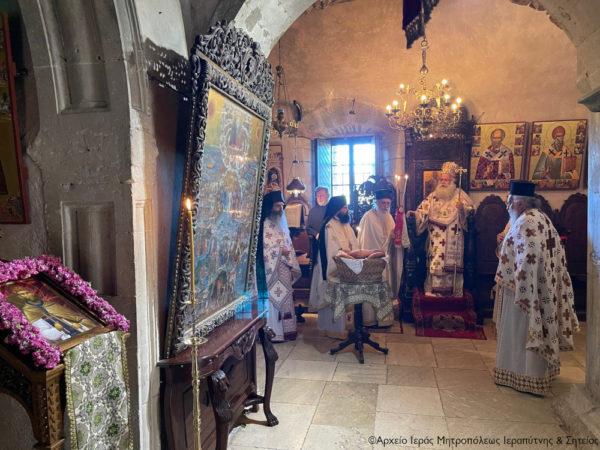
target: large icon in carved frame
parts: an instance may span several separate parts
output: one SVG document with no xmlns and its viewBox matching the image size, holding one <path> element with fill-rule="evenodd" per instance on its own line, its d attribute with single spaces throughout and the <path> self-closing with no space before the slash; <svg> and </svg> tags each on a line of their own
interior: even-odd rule
<svg viewBox="0 0 600 450">
<path fill-rule="evenodd" d="M 506 123 L 499 123 L 479 124 L 475 126 L 471 154 L 470 189 L 475 191 L 494 190 L 508 190 L 510 179 L 522 178 L 527 144 L 527 122 L 508 122 Z"/>
<path fill-rule="evenodd" d="M 578 189 L 582 175 L 583 164 L 587 142 L 587 122 L 584 118 L 580 120 L 546 121 L 534 122 L 532 128 L 528 170 L 528 179 L 536 183 L 538 190 L 551 190 Z"/>
<path fill-rule="evenodd" d="M 205 336 L 257 297 L 254 272 L 260 204 L 267 162 L 268 128 L 271 110 L 263 96 L 252 95 L 245 86 L 234 80 L 195 47 L 192 51 L 193 76 L 199 77 L 194 84 L 192 116 L 190 123 L 182 197 L 191 197 L 194 205 L 194 257 L 196 310 L 189 303 L 191 296 L 191 273 L 188 219 L 182 201 L 179 210 L 179 219 L 173 271 L 171 279 L 169 312 L 164 356 L 169 357 L 185 349 L 195 321 L 198 335 Z"/>
</svg>

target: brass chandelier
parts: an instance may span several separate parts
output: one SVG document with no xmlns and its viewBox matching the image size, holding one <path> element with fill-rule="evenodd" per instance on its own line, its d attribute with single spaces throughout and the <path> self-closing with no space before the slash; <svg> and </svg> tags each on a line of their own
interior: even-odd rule
<svg viewBox="0 0 600 450">
<path fill-rule="evenodd" d="M 281 63 L 281 41 L 279 41 L 278 48 L 278 54 L 279 61 L 276 67 L 275 94 L 275 103 L 273 107 L 273 118 L 271 126 L 272 130 L 278 134 L 281 139 L 283 136 L 296 137 L 298 130 L 298 125 L 302 118 L 302 105 L 296 100 L 288 101 L 287 86 L 284 69 Z"/>
<path fill-rule="evenodd" d="M 421 41 L 422 63 L 420 70 L 419 86 L 415 88 L 405 83 L 399 84 L 398 97 L 385 107 L 389 125 L 392 129 L 411 132 L 416 139 L 425 139 L 451 137 L 460 134 L 460 127 L 466 114 L 465 109 L 462 105 L 463 101 L 462 97 L 453 97 L 451 93 L 451 83 L 445 78 L 429 89 L 427 79 L 429 71 L 427 64 L 427 52 L 429 45 L 425 35 Z M 416 99 L 416 105 L 409 104 L 411 97 Z"/>
</svg>

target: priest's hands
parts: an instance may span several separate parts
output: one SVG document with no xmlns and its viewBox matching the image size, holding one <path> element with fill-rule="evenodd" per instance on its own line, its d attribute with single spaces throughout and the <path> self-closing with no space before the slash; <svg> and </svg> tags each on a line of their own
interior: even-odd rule
<svg viewBox="0 0 600 450">
<path fill-rule="evenodd" d="M 281 249 L 282 254 L 284 257 L 288 257 L 290 254 L 290 250 L 286 248 L 283 248 L 282 246 L 282 251 Z"/>
</svg>

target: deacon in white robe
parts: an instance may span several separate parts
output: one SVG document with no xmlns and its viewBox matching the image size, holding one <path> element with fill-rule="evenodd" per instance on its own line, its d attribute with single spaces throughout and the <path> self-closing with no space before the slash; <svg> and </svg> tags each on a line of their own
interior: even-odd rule
<svg viewBox="0 0 600 450">
<path fill-rule="evenodd" d="M 318 329 L 324 332 L 327 336 L 342 339 L 346 338 L 346 330 L 351 329 L 353 322 L 353 314 L 349 311 L 342 318 L 335 319 L 333 311 L 327 300 L 327 282 L 339 282 L 336 272 L 336 264 L 333 258 L 341 250 L 348 252 L 359 249 L 359 244 L 353 229 L 349 224 L 350 220 L 345 196 L 337 196 L 331 198 L 327 205 L 325 218 L 320 230 L 316 248 L 313 252 L 316 256 L 314 265 L 309 302 L 311 309 L 318 311 Z"/>
<path fill-rule="evenodd" d="M 460 188 L 456 186 L 455 180 L 459 168 L 457 164 L 452 162 L 447 162 L 443 164 L 438 186 L 419 206 L 415 214 L 418 235 L 428 229 L 427 250 L 427 275 L 424 287 L 426 295 L 441 296 L 452 296 L 461 297 L 463 293 L 464 247 L 464 236 L 467 226 L 467 211 L 473 208 L 473 203 L 467 194 Z"/>
<path fill-rule="evenodd" d="M 261 247 L 264 266 L 264 276 L 269 298 L 269 314 L 267 320 L 267 326 L 275 332 L 274 342 L 281 342 L 285 340 L 294 340 L 297 336 L 297 329 L 293 298 L 293 284 L 301 277 L 301 272 L 292 243 L 284 212 L 284 200 L 281 191 L 273 191 L 264 196 L 261 220 L 262 243 Z"/>
<path fill-rule="evenodd" d="M 403 269 L 403 262 L 404 248 L 408 248 L 410 244 L 405 219 L 402 214 L 403 225 L 402 229 L 401 242 L 397 244 L 394 233 L 396 224 L 390 213 L 392 194 L 389 190 L 380 190 L 375 193 L 376 200 L 374 208 L 364 214 L 359 225 L 358 239 L 360 248 L 366 250 L 379 250 L 384 252 L 388 259 L 383 278 L 389 283 L 391 295 L 390 303 L 398 297 Z M 376 320 L 375 312 L 371 304 L 363 303 L 363 323 L 367 326 L 374 326 L 384 327 L 393 325 L 393 312 L 380 321 Z"/>
<path fill-rule="evenodd" d="M 564 253 L 558 233 L 547 216 L 539 210 L 539 201 L 534 196 L 535 185 L 530 182 L 512 180 L 508 204 L 511 226 L 502 244 L 499 266 L 496 275 L 496 282 L 501 288 L 501 310 L 494 377 L 496 384 L 507 386 L 519 391 L 542 395 L 548 394 L 552 382 L 560 372 L 560 350 L 573 350 L 573 333 L 579 329 L 578 321 L 573 309 L 573 291 Z"/>
</svg>

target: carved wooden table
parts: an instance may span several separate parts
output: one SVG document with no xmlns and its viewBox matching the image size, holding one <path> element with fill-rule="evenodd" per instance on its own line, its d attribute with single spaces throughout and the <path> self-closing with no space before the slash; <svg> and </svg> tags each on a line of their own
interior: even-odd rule
<svg viewBox="0 0 600 450">
<path fill-rule="evenodd" d="M 258 406 L 262 403 L 268 426 L 278 425 L 278 421 L 269 408 L 276 361 L 278 356 L 270 340 L 270 330 L 265 327 L 266 321 L 261 315 L 247 318 L 232 318 L 218 327 L 208 335 L 208 342 L 200 346 L 198 364 L 202 379 L 200 396 L 201 406 L 201 436 L 203 449 L 215 448 L 221 450 L 226 450 L 229 432 L 246 408 L 251 407 L 254 412 L 258 412 Z M 162 380 L 161 399 L 163 415 L 163 427 L 166 434 L 167 448 L 173 450 L 193 449 L 194 442 L 192 381 L 191 372 L 191 350 L 187 349 L 174 357 L 160 361 L 158 365 L 162 370 Z M 258 336 L 263 347 L 266 369 L 266 383 L 264 396 L 257 395 L 256 357 L 256 340 Z"/>
<path fill-rule="evenodd" d="M 9 395 L 18 400 L 28 413 L 32 424 L 33 434 L 37 441 L 36 448 L 47 450 L 58 450 L 63 448 L 64 441 L 63 416 L 65 407 L 64 396 L 64 364 L 61 364 L 50 370 L 36 370 L 30 367 L 0 344 L 0 391 Z"/>
</svg>

